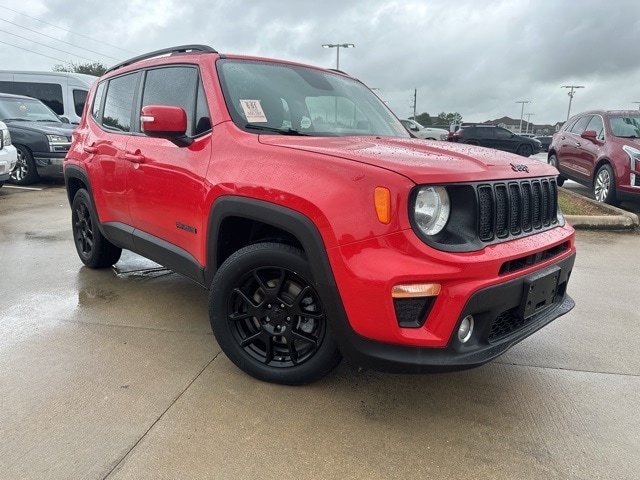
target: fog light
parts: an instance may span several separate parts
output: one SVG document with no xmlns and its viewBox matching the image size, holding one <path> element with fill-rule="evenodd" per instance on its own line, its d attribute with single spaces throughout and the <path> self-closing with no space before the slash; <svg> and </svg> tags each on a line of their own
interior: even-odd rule
<svg viewBox="0 0 640 480">
<path fill-rule="evenodd" d="M 474 325 L 474 321 L 473 316 L 469 315 L 462 320 L 458 332 L 458 338 L 461 343 L 466 343 L 471 337 L 473 331 Z"/>
</svg>

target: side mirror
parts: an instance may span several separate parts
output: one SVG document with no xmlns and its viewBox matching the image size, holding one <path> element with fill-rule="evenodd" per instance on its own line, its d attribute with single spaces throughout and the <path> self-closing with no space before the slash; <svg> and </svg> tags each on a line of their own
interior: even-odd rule
<svg viewBox="0 0 640 480">
<path fill-rule="evenodd" d="M 147 136 L 165 138 L 180 146 L 187 146 L 194 142 L 192 139 L 186 136 L 187 122 L 187 116 L 185 110 L 179 107 L 171 106 L 150 105 L 142 108 L 140 119 L 142 130 Z"/>
<path fill-rule="evenodd" d="M 411 124 L 409 128 L 411 129 L 409 130 L 415 131 L 419 131 L 419 128 L 415 125 Z"/>
<path fill-rule="evenodd" d="M 595 130 L 585 130 L 581 135 L 581 137 L 590 141 L 594 143 L 594 144 L 598 144 L 600 143 L 597 138 L 597 134 Z"/>
<path fill-rule="evenodd" d="M 69 124 L 71 123 L 69 119 L 67 117 L 63 116 L 58 116 L 58 117 L 62 123 Z"/>
</svg>

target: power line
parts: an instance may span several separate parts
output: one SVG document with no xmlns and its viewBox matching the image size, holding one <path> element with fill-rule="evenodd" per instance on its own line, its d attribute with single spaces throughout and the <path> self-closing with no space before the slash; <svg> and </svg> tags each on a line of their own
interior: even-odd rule
<svg viewBox="0 0 640 480">
<path fill-rule="evenodd" d="M 23 50 L 52 59 L 62 62 L 66 63 L 69 60 L 64 60 L 44 54 L 18 46 L 0 40 L 0 43 L 4 44 Z"/>
<path fill-rule="evenodd" d="M 0 28 L 0 32 L 4 32 L 14 37 L 29 41 L 38 45 L 42 46 L 70 55 L 88 60 L 96 63 L 100 63 L 93 59 L 69 52 L 53 47 L 44 44 L 39 42 L 34 41 L 28 38 L 17 35 L 14 33 L 8 32 Z"/>
<path fill-rule="evenodd" d="M 83 50 L 108 58 L 118 61 L 120 61 L 123 59 L 109 56 L 96 51 L 91 50 L 83 47 L 80 47 L 69 42 L 64 41 L 37 31 L 26 27 L 24 27 L 18 24 L 4 19 L 0 19 L 0 20 L 18 27 L 40 35 L 71 46 Z M 6 31 L 5 31 L 5 33 L 11 33 Z M 5 30 L 0 30 L 1 31 Z"/>
<path fill-rule="evenodd" d="M 18 11 L 10 8 L 3 5 L 0 5 L 7 10 L 37 21 L 45 24 L 62 30 L 75 35 L 106 45 L 110 47 L 118 49 L 132 54 L 137 53 L 126 49 L 113 45 L 107 43 L 79 33 L 68 30 L 64 28 L 41 20 Z"/>
</svg>

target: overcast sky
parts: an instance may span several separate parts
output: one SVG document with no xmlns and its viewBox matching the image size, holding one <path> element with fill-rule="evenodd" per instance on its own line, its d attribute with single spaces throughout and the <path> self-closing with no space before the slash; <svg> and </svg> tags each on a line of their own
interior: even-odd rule
<svg viewBox="0 0 640 480">
<path fill-rule="evenodd" d="M 176 45 L 201 43 L 210 45 L 220 52 L 256 55 L 336 68 L 336 49 L 321 49 L 324 43 L 354 43 L 355 49 L 340 49 L 340 69 L 379 89 L 378 94 L 401 119 L 412 115 L 413 91 L 417 88 L 417 113 L 459 112 L 468 122 L 480 122 L 507 116 L 520 119 L 522 105 L 515 102 L 529 100 L 524 110 L 533 124 L 553 124 L 566 119 L 570 99 L 562 85 L 584 85 L 574 95 L 571 113 L 592 109 L 637 109 L 640 98 L 640 0 L 425 0 L 421 1 L 361 0 L 256 0 L 252 1 L 214 0 L 0 0 L 0 69 L 50 71 L 55 64 L 101 62 L 109 66 L 141 53 Z"/>
</svg>

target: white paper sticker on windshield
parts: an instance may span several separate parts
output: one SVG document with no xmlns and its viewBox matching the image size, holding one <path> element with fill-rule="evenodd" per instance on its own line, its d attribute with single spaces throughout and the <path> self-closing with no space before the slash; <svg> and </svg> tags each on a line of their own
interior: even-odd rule
<svg viewBox="0 0 640 480">
<path fill-rule="evenodd" d="M 247 120 L 250 123 L 263 123 L 268 121 L 265 115 L 261 105 L 260 100 L 241 99 L 240 103 Z"/>
</svg>

